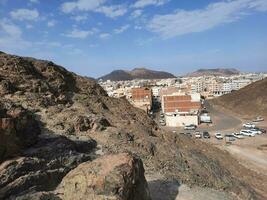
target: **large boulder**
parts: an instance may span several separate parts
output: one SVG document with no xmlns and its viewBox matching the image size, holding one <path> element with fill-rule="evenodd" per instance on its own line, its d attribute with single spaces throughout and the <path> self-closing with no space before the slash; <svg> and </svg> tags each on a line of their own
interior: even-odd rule
<svg viewBox="0 0 267 200">
<path fill-rule="evenodd" d="M 122 153 L 115 155 L 107 155 L 90 162 L 83 163 L 66 175 L 58 188 L 57 193 L 61 194 L 60 198 L 67 200 L 74 200 L 72 199 L 80 200 L 84 199 L 91 200 L 95 199 L 102 200 L 150 200 L 150 196 L 147 183 L 144 174 L 144 170 L 142 162 L 139 158 L 126 153 Z"/>
</svg>

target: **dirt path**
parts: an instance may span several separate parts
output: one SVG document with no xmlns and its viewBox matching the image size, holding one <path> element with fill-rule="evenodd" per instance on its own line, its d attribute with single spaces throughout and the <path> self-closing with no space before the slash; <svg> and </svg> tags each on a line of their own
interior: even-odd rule
<svg viewBox="0 0 267 200">
<path fill-rule="evenodd" d="M 252 148 L 245 148 L 241 146 L 233 145 L 223 148 L 239 159 L 243 165 L 257 172 L 258 173 L 267 174 L 267 153 L 266 151 L 262 151 L 258 149 Z"/>
</svg>

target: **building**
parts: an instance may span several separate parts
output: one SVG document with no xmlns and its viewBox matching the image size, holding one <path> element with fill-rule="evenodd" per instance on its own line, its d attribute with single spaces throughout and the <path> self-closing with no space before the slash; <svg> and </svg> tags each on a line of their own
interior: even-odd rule
<svg viewBox="0 0 267 200">
<path fill-rule="evenodd" d="M 150 88 L 132 88 L 131 92 L 132 96 L 131 95 L 131 100 L 130 102 L 136 107 L 145 110 L 147 113 L 152 107 L 152 92 Z"/>
<path fill-rule="evenodd" d="M 160 98 L 162 101 L 162 97 L 165 95 L 169 95 L 175 93 L 179 93 L 180 91 L 180 89 L 176 87 L 165 87 L 167 88 L 162 88 L 160 91 Z"/>
<path fill-rule="evenodd" d="M 198 93 L 192 94 L 190 95 L 175 93 L 174 94 L 168 95 L 163 95 L 162 98 L 162 110 L 165 115 L 166 125 L 172 127 L 177 127 L 194 124 L 194 125 L 198 125 L 199 123 L 199 115 L 201 107 L 201 101 L 200 94 Z"/>
</svg>

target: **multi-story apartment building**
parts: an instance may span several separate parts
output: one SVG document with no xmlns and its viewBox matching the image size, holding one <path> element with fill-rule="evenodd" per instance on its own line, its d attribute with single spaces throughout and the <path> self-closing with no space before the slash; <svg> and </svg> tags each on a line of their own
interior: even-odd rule
<svg viewBox="0 0 267 200">
<path fill-rule="evenodd" d="M 194 124 L 194 125 L 198 125 L 199 123 L 199 115 L 201 107 L 201 103 L 200 94 L 195 93 L 195 94 L 188 95 L 179 93 L 173 93 L 175 94 L 163 95 L 162 98 L 162 110 L 165 115 L 166 125 L 172 127 L 177 127 Z"/>
<path fill-rule="evenodd" d="M 134 105 L 134 106 L 146 111 L 147 113 L 152 107 L 152 90 L 149 88 L 132 88 L 131 93 L 132 94 L 130 102 Z"/>
</svg>

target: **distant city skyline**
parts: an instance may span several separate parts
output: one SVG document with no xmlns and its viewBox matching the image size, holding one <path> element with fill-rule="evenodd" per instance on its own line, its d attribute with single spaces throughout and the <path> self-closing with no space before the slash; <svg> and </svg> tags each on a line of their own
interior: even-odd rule
<svg viewBox="0 0 267 200">
<path fill-rule="evenodd" d="M 118 0 L 114 1 L 102 0 L 62 0 L 58 1 L 46 0 L 0 0 L 0 50 L 8 53 L 50 60 L 65 67 L 69 70 L 82 75 L 96 78 L 118 69 L 129 70 L 139 67 L 144 67 L 150 69 L 169 72 L 175 75 L 182 75 L 203 68 L 235 68 L 243 72 L 267 72 L 267 0 L 200 0 L 196 1 L 182 0 L 142 0 L 128 1 Z"/>
</svg>

